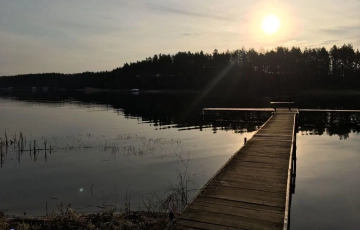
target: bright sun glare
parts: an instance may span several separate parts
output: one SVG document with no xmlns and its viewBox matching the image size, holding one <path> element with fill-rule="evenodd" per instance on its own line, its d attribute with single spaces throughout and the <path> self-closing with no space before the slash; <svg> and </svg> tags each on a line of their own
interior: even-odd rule
<svg viewBox="0 0 360 230">
<path fill-rule="evenodd" d="M 262 22 L 262 27 L 263 31 L 267 34 L 273 34 L 278 31 L 278 30 L 280 26 L 280 21 L 278 17 L 274 15 L 269 15 L 265 17 Z"/>
</svg>

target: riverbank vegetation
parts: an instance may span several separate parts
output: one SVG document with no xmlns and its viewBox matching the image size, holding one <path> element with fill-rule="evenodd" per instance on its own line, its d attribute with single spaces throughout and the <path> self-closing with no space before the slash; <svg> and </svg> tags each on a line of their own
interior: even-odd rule
<svg viewBox="0 0 360 230">
<path fill-rule="evenodd" d="M 63 229 L 84 229 L 88 230 L 103 229 L 115 230 L 116 229 L 122 230 L 141 229 L 153 230 L 166 229 L 170 222 L 169 214 L 156 212 L 127 212 L 118 214 L 111 211 L 92 214 L 80 214 L 68 207 L 66 210 L 58 214 L 53 214 L 43 217 L 32 218 L 18 217 L 7 217 L 2 213 L 0 213 L 0 229 L 32 230 L 36 230 L 40 229 L 44 230 Z M 174 229 L 182 229 L 174 224 Z"/>
<path fill-rule="evenodd" d="M 329 50 L 323 47 L 319 48 L 306 48 L 302 50 L 298 47 L 289 48 L 280 46 L 272 50 L 258 52 L 253 49 L 245 50 L 244 48 L 232 51 L 220 52 L 215 49 L 213 53 L 195 52 L 179 52 L 175 55 L 165 54 L 156 54 L 143 60 L 132 63 L 126 63 L 122 66 L 111 71 L 97 72 L 87 72 L 75 74 L 48 73 L 38 74 L 30 74 L 0 77 L 1 88 L 33 88 L 79 89 L 87 87 L 106 89 L 114 89 L 127 90 L 135 88 L 143 90 L 191 90 L 240 91 L 271 93 L 281 91 L 287 91 L 317 89 L 360 89 L 360 50 L 355 50 L 351 44 L 339 47 L 335 45 Z"/>
</svg>

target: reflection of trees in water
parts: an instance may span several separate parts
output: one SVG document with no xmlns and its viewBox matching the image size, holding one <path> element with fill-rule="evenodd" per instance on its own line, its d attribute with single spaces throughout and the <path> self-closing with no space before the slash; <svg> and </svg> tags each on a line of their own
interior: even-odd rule
<svg viewBox="0 0 360 230">
<path fill-rule="evenodd" d="M 201 131 L 206 128 L 221 130 L 233 130 L 240 133 L 248 131 L 255 131 L 258 124 L 239 124 L 238 120 L 234 122 L 218 122 L 204 120 L 201 112 L 204 107 L 266 107 L 270 102 L 263 97 L 244 95 L 240 97 L 234 97 L 225 93 L 222 95 L 209 95 L 199 101 L 199 93 L 141 93 L 134 95 L 130 93 L 120 92 L 100 92 L 91 94 L 87 94 L 79 91 L 70 91 L 66 92 L 58 91 L 50 91 L 46 93 L 40 92 L 28 92 L 24 90 L 10 92 L 0 91 L 1 97 L 15 99 L 14 103 L 20 101 L 33 104 L 37 104 L 49 106 L 62 106 L 65 102 L 69 103 L 92 110 L 96 109 L 113 111 L 129 119 L 136 119 L 141 123 L 149 123 L 157 130 L 175 128 L 181 131 L 196 129 Z M 242 120 L 242 123 L 257 121 L 261 123 L 264 119 L 253 119 L 251 113 L 248 118 Z"/>
<path fill-rule="evenodd" d="M 113 111 L 129 119 L 136 119 L 141 123 L 149 123 L 157 130 L 176 128 L 180 131 L 212 129 L 214 133 L 220 130 L 226 131 L 232 130 L 238 133 L 249 132 L 257 130 L 260 125 L 268 119 L 269 115 L 265 114 L 259 115 L 257 113 L 237 114 L 235 119 L 228 119 L 228 115 L 224 117 L 222 113 L 220 117 L 213 119 L 203 119 L 201 112 L 203 108 L 207 107 L 220 108 L 218 107 L 231 108 L 264 108 L 269 106 L 269 97 L 241 94 L 235 96 L 231 93 L 224 91 L 221 95 L 217 94 L 212 94 L 208 95 L 199 102 L 199 93 L 140 93 L 134 96 L 130 93 L 118 92 L 109 92 L 87 93 L 79 91 L 68 91 L 29 92 L 25 90 L 13 91 L 0 91 L 1 97 L 14 99 L 14 103 L 20 101 L 28 103 L 50 106 L 61 106 L 66 102 L 70 103 L 93 110 L 99 109 Z M 329 135 L 338 135 L 342 138 L 347 138 L 349 133 L 354 132 L 359 133 L 360 127 L 356 124 L 360 123 L 359 114 L 355 113 L 321 112 L 301 112 L 299 119 L 300 130 L 309 132 L 312 134 L 321 135 L 325 133 Z M 301 107 L 312 108 L 317 108 L 320 104 L 322 108 L 329 108 L 354 109 L 359 108 L 358 95 L 316 95 L 315 100 L 313 95 L 301 95 L 295 99 Z"/>
<path fill-rule="evenodd" d="M 316 135 L 322 135 L 325 133 L 330 136 L 334 135 L 338 135 L 342 139 L 347 139 L 350 133 L 360 133 L 360 113 L 342 112 L 301 112 L 299 119 L 299 129 L 300 131 Z"/>
<path fill-rule="evenodd" d="M 223 130 L 227 131 L 232 130 L 236 133 L 252 132 L 258 130 L 261 125 L 271 116 L 272 112 L 266 111 L 237 110 L 207 110 L 203 112 L 203 122 L 211 122 L 213 129 L 214 134 L 219 130 Z"/>
<path fill-rule="evenodd" d="M 230 122 L 214 122 L 213 121 L 212 126 L 213 133 L 215 133 L 219 130 L 224 131 L 233 131 L 236 133 L 243 133 L 256 131 L 262 124 L 262 122 L 248 123 Z"/>
</svg>

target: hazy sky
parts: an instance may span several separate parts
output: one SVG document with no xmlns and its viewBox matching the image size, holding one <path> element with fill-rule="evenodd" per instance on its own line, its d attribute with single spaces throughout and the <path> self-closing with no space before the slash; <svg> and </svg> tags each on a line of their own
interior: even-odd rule
<svg viewBox="0 0 360 230">
<path fill-rule="evenodd" d="M 0 0 L 0 76 L 27 73 L 56 72 L 71 73 L 78 72 L 111 70 L 122 65 L 126 62 L 134 62 L 159 53 L 174 54 L 179 51 L 202 51 L 210 53 L 215 49 L 222 51 L 244 48 L 253 48 L 258 51 L 262 48 L 266 50 L 279 46 L 319 47 L 324 46 L 329 49 L 333 44 L 340 45 L 351 43 L 355 48 L 360 48 L 360 0 L 280 0 L 276 1 L 236 0 L 95 0 Z M 280 30 L 272 35 L 266 35 L 261 28 L 262 19 L 269 14 L 275 14 L 280 20 Z"/>
</svg>

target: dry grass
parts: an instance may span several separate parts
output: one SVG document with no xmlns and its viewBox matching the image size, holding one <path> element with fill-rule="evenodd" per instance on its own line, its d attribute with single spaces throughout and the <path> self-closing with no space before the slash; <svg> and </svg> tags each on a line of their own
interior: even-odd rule
<svg viewBox="0 0 360 230">
<path fill-rule="evenodd" d="M 4 215 L 4 213 L 0 213 L 0 229 L 33 230 L 46 229 L 71 229 L 82 230 L 80 229 L 89 230 L 106 229 L 113 230 L 111 229 L 128 230 L 132 229 L 143 230 L 161 230 L 166 229 L 170 222 L 169 215 L 165 213 L 147 212 L 132 212 L 117 214 L 113 212 L 106 212 L 91 214 L 79 214 L 70 208 L 67 208 L 67 210 L 60 214 L 53 214 L 45 217 L 33 218 L 10 218 Z M 180 227 L 176 227 L 173 229 L 181 229 Z"/>
</svg>

